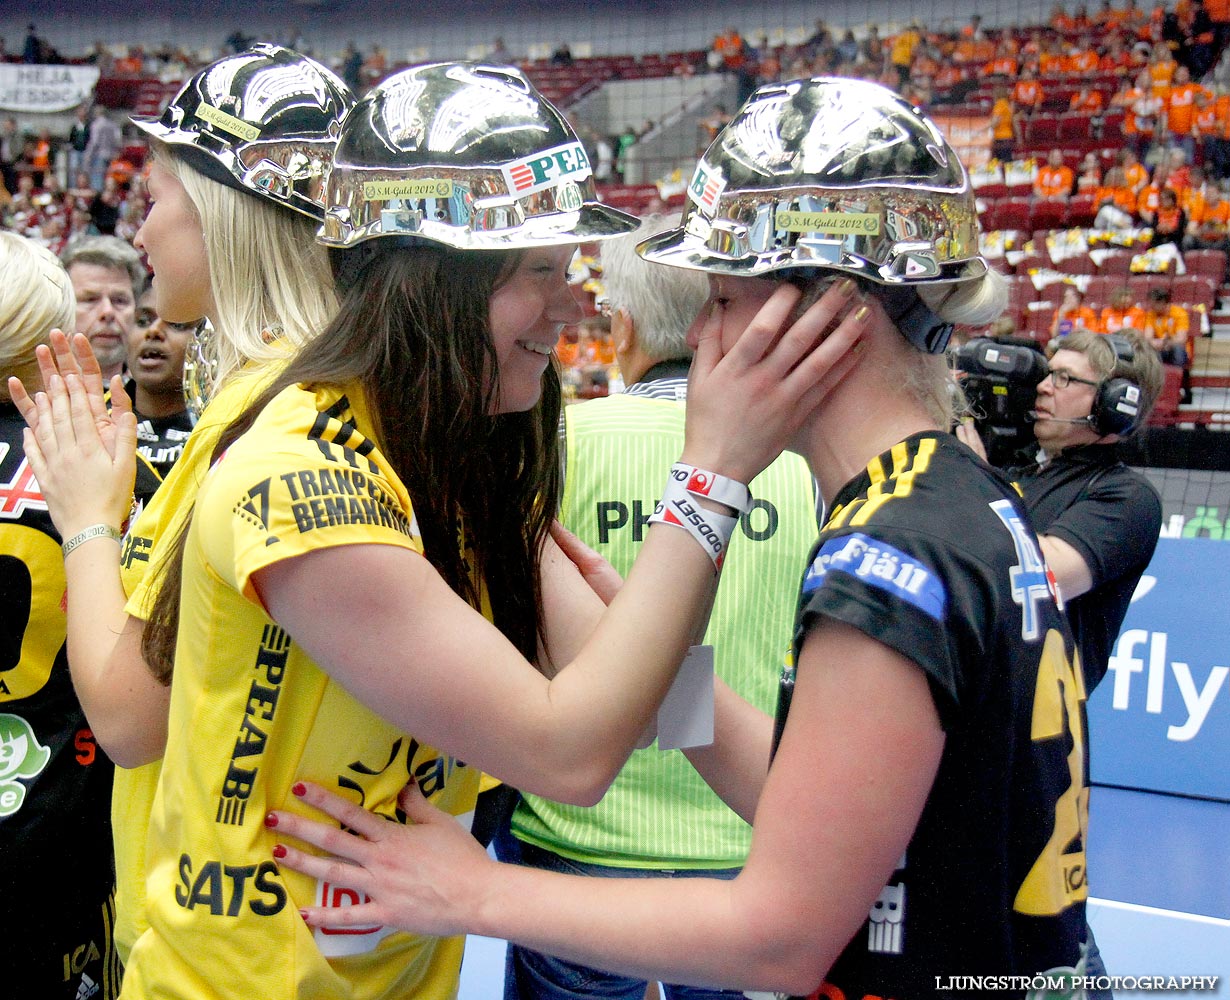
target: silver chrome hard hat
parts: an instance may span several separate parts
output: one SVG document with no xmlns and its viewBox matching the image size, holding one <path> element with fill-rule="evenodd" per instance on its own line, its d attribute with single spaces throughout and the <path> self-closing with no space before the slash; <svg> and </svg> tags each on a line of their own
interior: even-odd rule
<svg viewBox="0 0 1230 1000">
<path fill-rule="evenodd" d="M 526 248 L 604 239 L 632 232 L 638 225 L 636 218 L 598 203 L 590 161 L 574 130 L 517 68 L 454 61 L 417 67 L 394 74 L 369 91 L 344 121 L 325 191 L 327 211 L 318 240 L 328 247 L 350 247 L 380 236 L 417 237 L 463 250 Z"/>
<path fill-rule="evenodd" d="M 343 117 L 356 101 L 346 85 L 322 64 L 286 48 L 262 43 L 245 52 L 219 59 L 190 78 L 158 118 L 133 117 L 133 122 L 147 134 L 176 148 L 195 168 L 216 181 L 275 202 L 318 220 L 323 217 L 322 186 Z"/>
<path fill-rule="evenodd" d="M 710 272 L 740 276 L 760 276 L 791 268 L 819 268 L 850 274 L 882 285 L 906 287 L 924 282 L 961 282 L 982 278 L 988 266 L 979 253 L 975 198 L 965 169 L 936 126 L 903 98 L 879 84 L 844 78 L 812 78 L 758 88 L 702 156 L 687 191 L 688 201 L 680 227 L 642 242 L 637 250 L 648 260 Z"/>
</svg>

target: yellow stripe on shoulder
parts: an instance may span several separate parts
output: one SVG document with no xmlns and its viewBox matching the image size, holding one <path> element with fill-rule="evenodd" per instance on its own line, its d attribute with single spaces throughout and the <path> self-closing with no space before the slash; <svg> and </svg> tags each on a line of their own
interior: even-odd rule
<svg viewBox="0 0 1230 1000">
<path fill-rule="evenodd" d="M 925 473 L 936 450 L 936 438 L 927 437 L 915 443 L 900 442 L 891 448 L 892 472 L 887 474 L 882 459 L 879 455 L 866 467 L 871 484 L 865 497 L 861 497 L 847 505 L 835 508 L 826 526 L 830 528 L 865 525 L 889 500 L 910 495 L 917 477 Z"/>
</svg>

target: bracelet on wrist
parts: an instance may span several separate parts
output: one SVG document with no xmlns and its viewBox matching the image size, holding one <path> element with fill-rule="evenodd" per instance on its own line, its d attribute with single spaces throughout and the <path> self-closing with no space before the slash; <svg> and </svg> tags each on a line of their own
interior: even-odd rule
<svg viewBox="0 0 1230 1000">
<path fill-rule="evenodd" d="M 96 538 L 104 537 L 113 539 L 118 542 L 122 539 L 121 531 L 108 524 L 99 523 L 88 527 L 77 533 L 62 544 L 62 554 L 66 557 L 73 551 L 84 543 Z"/>
<path fill-rule="evenodd" d="M 704 508 L 695 500 L 686 487 L 686 478 L 677 477 L 673 469 L 667 481 L 662 499 L 648 519 L 649 523 L 665 523 L 684 529 L 695 539 L 712 561 L 716 572 L 721 569 L 731 537 L 738 522 L 738 516 L 718 513 Z"/>
<path fill-rule="evenodd" d="M 678 461 L 672 467 L 670 473 L 671 481 L 682 483 L 686 492 L 695 496 L 702 496 L 732 509 L 740 514 L 745 514 L 751 509 L 752 497 L 749 487 L 742 482 Z"/>
</svg>

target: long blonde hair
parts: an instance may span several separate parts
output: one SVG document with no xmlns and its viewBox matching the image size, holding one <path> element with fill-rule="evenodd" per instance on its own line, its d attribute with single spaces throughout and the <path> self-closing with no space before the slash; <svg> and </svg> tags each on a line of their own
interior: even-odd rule
<svg viewBox="0 0 1230 1000">
<path fill-rule="evenodd" d="M 306 216 L 256 196 L 246 194 L 208 178 L 166 144 L 155 143 L 155 157 L 183 186 L 202 223 L 215 312 L 211 348 L 217 360 L 216 380 L 220 383 L 247 361 L 262 363 L 283 361 L 322 331 L 337 311 L 337 302 L 326 250 L 314 241 L 318 224 Z"/>
</svg>

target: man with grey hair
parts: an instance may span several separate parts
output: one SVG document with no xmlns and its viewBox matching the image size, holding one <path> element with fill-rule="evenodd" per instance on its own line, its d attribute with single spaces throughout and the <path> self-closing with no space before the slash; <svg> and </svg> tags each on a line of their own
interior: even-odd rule
<svg viewBox="0 0 1230 1000">
<path fill-rule="evenodd" d="M 708 281 L 703 274 L 644 262 L 634 251 L 638 242 L 677 223 L 677 219 L 648 219 L 639 232 L 602 245 L 602 267 L 613 341 L 627 391 L 566 407 L 563 419 L 565 474 L 561 521 L 625 574 L 643 538 L 661 486 L 662 471 L 680 457 L 690 352 L 688 328 L 707 317 Z M 750 827 L 729 810 L 697 774 L 679 750 L 660 750 L 656 745 L 635 752 L 599 805 L 579 809 L 526 794 L 511 819 L 511 835 L 497 838 L 497 853 L 530 866 L 608 877 L 704 875 L 733 878 L 743 865 L 750 842 Z M 790 641 L 795 589 L 817 531 L 813 480 L 803 460 L 786 454 L 750 484 L 756 501 L 736 532 L 705 641 L 714 647 L 715 674 L 738 693 L 768 712 L 776 702 L 777 682 Z M 576 996 L 563 985 L 581 979 L 604 997 L 644 997 L 646 982 L 591 969 L 522 947 L 510 946 L 506 970 L 505 999 Z M 667 1000 L 741 998 L 742 992 L 664 984 Z"/>
<path fill-rule="evenodd" d="M 73 239 L 61 254 L 61 261 L 70 277 L 77 300 L 76 332 L 87 336 L 106 381 L 122 371 L 126 360 L 128 340 L 135 326 L 136 304 L 146 284 L 145 270 L 136 250 L 123 240 L 109 235 Z"/>
</svg>

